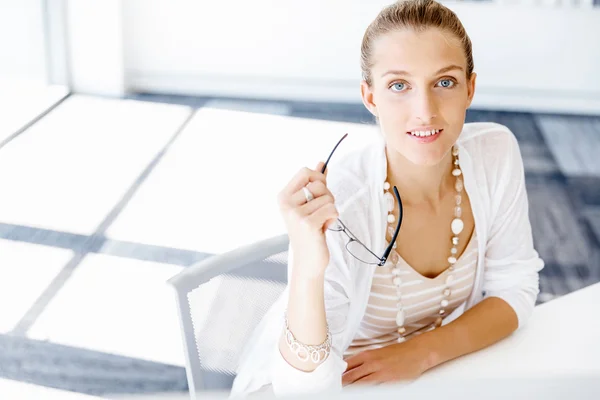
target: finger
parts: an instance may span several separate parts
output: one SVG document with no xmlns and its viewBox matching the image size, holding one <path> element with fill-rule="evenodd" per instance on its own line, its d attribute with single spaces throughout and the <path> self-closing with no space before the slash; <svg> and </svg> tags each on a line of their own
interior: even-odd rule
<svg viewBox="0 0 600 400">
<path fill-rule="evenodd" d="M 327 220 L 325 223 L 325 228 L 328 229 L 336 222 L 338 218 L 336 217 L 337 218 L 332 218 Z"/>
<path fill-rule="evenodd" d="M 313 194 L 314 199 L 318 198 L 325 195 L 331 195 L 327 187 L 323 182 L 319 181 L 311 182 L 305 187 Z M 300 190 L 298 190 L 290 199 L 290 205 L 294 207 L 298 207 L 308 203 L 303 189 Z"/>
<path fill-rule="evenodd" d="M 320 226 L 324 227 L 325 224 L 328 220 L 337 218 L 339 215 L 336 208 L 334 204 L 328 203 L 323 206 L 308 216 L 308 221 L 310 225 L 315 226 Z"/>
<path fill-rule="evenodd" d="M 325 163 L 321 161 L 321 162 L 318 163 L 315 169 L 315 171 L 317 171 L 323 174 L 324 174 L 325 178 L 326 178 L 328 173 L 328 169 L 327 167 L 324 171 L 323 169 L 325 168 Z"/>
<path fill-rule="evenodd" d="M 358 354 L 350 357 L 344 361 L 346 361 L 348 365 L 346 369 L 346 371 L 350 370 L 364 363 L 363 353 L 362 352 Z"/>
<path fill-rule="evenodd" d="M 316 171 L 323 173 L 323 168 L 325 165 L 323 161 L 319 161 L 315 168 L 315 172 Z"/>
<path fill-rule="evenodd" d="M 371 364 L 363 364 L 355 368 L 342 374 L 342 384 L 347 385 L 351 384 L 360 379 L 366 376 L 375 372 L 373 369 Z"/>
<path fill-rule="evenodd" d="M 308 183 L 316 181 L 321 181 L 326 184 L 325 175 L 318 171 L 314 171 L 308 168 L 304 168 L 297 172 L 297 173 L 282 191 L 286 195 L 291 196 L 303 187 L 307 185 Z"/>
<path fill-rule="evenodd" d="M 385 380 L 381 377 L 379 373 L 375 372 L 377 373 L 372 373 L 361 378 L 357 380 L 352 383 L 354 385 L 375 385 L 380 384 L 385 382 Z"/>
<path fill-rule="evenodd" d="M 333 197 L 329 194 L 325 194 L 320 196 L 309 202 L 305 202 L 300 208 L 301 215 L 310 216 L 321 208 L 330 204 L 334 205 L 334 201 Z"/>
</svg>

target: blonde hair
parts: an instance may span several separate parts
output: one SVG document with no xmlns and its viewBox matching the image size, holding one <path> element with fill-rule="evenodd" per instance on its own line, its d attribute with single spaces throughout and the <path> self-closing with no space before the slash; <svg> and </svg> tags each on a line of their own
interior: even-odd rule
<svg viewBox="0 0 600 400">
<path fill-rule="evenodd" d="M 472 43 L 461 22 L 453 11 L 433 0 L 400 0 L 384 8 L 368 27 L 363 37 L 361 48 L 361 66 L 363 78 L 368 85 L 372 85 L 371 69 L 373 65 L 372 54 L 373 43 L 379 36 L 403 29 L 412 29 L 418 32 L 430 28 L 437 28 L 452 34 L 460 41 L 466 56 L 467 64 L 466 75 L 470 77 L 474 68 L 472 52 Z"/>
</svg>

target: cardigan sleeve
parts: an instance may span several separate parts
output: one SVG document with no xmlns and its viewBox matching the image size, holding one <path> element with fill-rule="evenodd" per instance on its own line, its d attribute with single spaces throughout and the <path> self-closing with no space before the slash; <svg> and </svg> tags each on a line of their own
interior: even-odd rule
<svg viewBox="0 0 600 400">
<path fill-rule="evenodd" d="M 513 133 L 508 130 L 508 135 L 500 136 L 505 145 L 496 147 L 491 151 L 502 152 L 500 156 L 502 161 L 493 175 L 497 178 L 491 193 L 492 217 L 486 251 L 483 289 L 485 297 L 499 297 L 510 305 L 517 315 L 519 328 L 525 325 L 533 311 L 539 291 L 539 271 L 543 268 L 544 263 L 534 248 L 531 225 L 529 218 L 529 207 L 526 189 L 523 162 L 518 143 Z"/>
</svg>

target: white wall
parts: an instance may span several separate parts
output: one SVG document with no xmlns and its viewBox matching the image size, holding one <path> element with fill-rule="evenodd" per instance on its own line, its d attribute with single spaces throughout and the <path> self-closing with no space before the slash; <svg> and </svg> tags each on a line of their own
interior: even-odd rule
<svg viewBox="0 0 600 400">
<path fill-rule="evenodd" d="M 367 25 L 389 0 L 306 0 L 299 2 L 277 0 L 229 1 L 165 0 L 129 0 L 123 2 L 123 34 L 125 58 L 126 84 L 130 89 L 203 95 L 222 95 L 358 102 L 359 51 L 362 35 Z M 474 105 L 481 107 L 543 111 L 600 113 L 600 9 L 567 9 L 547 7 L 501 5 L 485 3 L 446 2 L 461 18 L 472 39 L 479 86 Z"/>
<path fill-rule="evenodd" d="M 0 81 L 9 81 L 13 83 L 17 81 L 25 81 L 29 84 L 46 84 L 46 72 L 43 16 L 42 11 L 42 0 L 0 0 Z"/>
<path fill-rule="evenodd" d="M 67 0 L 66 9 L 66 32 L 68 49 L 67 54 L 71 90 L 80 93 L 113 96 L 119 96 L 124 94 L 125 82 L 122 22 L 122 4 L 128 0 Z M 146 40 L 153 39 L 149 36 Z"/>
</svg>

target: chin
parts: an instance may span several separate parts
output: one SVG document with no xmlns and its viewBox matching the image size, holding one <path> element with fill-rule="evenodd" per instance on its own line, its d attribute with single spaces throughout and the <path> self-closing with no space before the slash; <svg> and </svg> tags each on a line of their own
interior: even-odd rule
<svg viewBox="0 0 600 400">
<path fill-rule="evenodd" d="M 413 164 L 425 167 L 435 166 L 441 163 L 444 159 L 446 152 L 441 146 L 432 146 L 428 148 L 425 148 L 419 145 L 418 147 L 408 145 L 405 143 L 399 143 L 396 147 L 396 151 Z"/>
<path fill-rule="evenodd" d="M 443 157 L 436 156 L 430 155 L 422 155 L 420 156 L 415 154 L 403 155 L 410 161 L 414 164 L 425 167 L 430 167 L 438 165 L 442 161 Z"/>
</svg>

